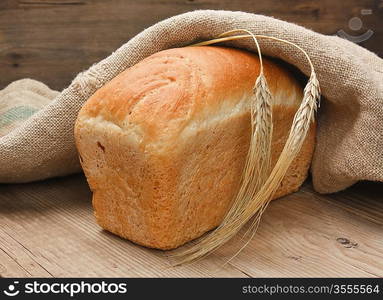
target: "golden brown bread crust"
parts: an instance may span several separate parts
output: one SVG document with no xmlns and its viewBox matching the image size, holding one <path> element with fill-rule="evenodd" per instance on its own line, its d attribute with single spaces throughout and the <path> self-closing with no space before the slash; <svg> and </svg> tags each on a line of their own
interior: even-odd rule
<svg viewBox="0 0 383 300">
<path fill-rule="evenodd" d="M 248 52 L 230 48 L 212 47 L 191 47 L 166 50 L 155 54 L 123 72 L 95 93 L 86 103 L 80 112 L 75 127 L 75 136 L 83 168 L 93 193 L 93 203 L 97 220 L 103 228 L 142 245 L 163 249 L 175 248 L 217 226 L 222 219 L 239 187 L 239 181 L 249 144 L 250 130 L 249 97 L 259 70 L 258 57 Z M 294 114 L 302 98 L 302 90 L 291 74 L 273 62 L 265 60 L 265 73 L 274 98 L 273 111 L 274 124 L 273 147 L 273 159 L 274 163 L 282 149 L 291 125 Z M 294 161 L 274 198 L 296 191 L 307 176 L 314 146 L 315 128 L 313 124 L 298 158 Z"/>
</svg>

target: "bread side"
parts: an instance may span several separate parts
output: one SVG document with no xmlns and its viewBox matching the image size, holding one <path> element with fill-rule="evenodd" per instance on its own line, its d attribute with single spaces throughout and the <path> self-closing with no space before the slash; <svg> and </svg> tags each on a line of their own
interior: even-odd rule
<svg viewBox="0 0 383 300">
<path fill-rule="evenodd" d="M 259 62 L 256 56 L 247 52 L 234 49 L 215 47 L 196 47 L 166 50 L 149 57 L 133 67 L 123 72 L 94 94 L 83 107 L 76 123 L 75 134 L 82 165 L 93 193 L 93 203 L 97 221 L 103 228 L 139 244 L 160 249 L 171 249 L 199 236 L 218 225 L 222 219 L 239 187 L 239 181 L 249 144 L 250 132 L 250 112 L 249 99 L 255 79 L 259 71 Z M 265 72 L 274 98 L 273 113 L 274 120 L 273 153 L 274 164 L 283 147 L 295 112 L 302 98 L 302 91 L 299 85 L 287 71 L 270 61 L 265 61 Z M 297 190 L 307 175 L 314 146 L 315 130 L 313 125 L 299 156 L 293 163 L 275 196 L 279 197 Z"/>
</svg>

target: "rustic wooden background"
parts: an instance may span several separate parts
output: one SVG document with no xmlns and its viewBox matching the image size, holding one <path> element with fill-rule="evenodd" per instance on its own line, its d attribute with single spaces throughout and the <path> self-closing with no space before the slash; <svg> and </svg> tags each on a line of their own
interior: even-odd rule
<svg viewBox="0 0 383 300">
<path fill-rule="evenodd" d="M 160 20 L 181 13 L 198 9 L 213 9 L 240 10 L 268 15 L 296 23 L 326 34 L 335 34 L 340 28 L 350 34 L 359 35 L 369 29 L 374 30 L 374 35 L 361 45 L 383 57 L 383 0 L 349 0 L 345 1 L 327 0 L 316 1 L 304 0 L 197 0 L 0 0 L 0 89 L 15 80 L 28 77 L 43 81 L 51 87 L 59 90 L 67 86 L 77 73 L 110 54 L 114 50 L 142 30 Z M 349 30 L 348 23 L 352 17 L 360 17 L 364 25 L 360 31 Z M 361 15 L 361 9 L 372 9 L 372 15 Z"/>
<path fill-rule="evenodd" d="M 0 185 L 0 277 L 383 277 L 383 203 L 382 199 L 383 183 L 360 183 L 342 192 L 330 195 L 319 195 L 313 191 L 310 183 L 305 183 L 300 191 L 272 202 L 264 214 L 257 234 L 237 257 L 227 262 L 243 244 L 242 238 L 246 228 L 231 241 L 209 257 L 196 263 L 178 267 L 171 267 L 171 260 L 166 252 L 141 247 L 102 230 L 96 223 L 92 211 L 90 190 L 82 174 L 27 184 Z"/>
</svg>

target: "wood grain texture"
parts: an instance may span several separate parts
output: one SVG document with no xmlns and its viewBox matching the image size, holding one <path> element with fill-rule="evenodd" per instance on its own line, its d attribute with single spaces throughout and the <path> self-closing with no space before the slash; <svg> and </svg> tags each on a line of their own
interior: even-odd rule
<svg viewBox="0 0 383 300">
<path fill-rule="evenodd" d="M 83 176 L 78 175 L 61 179 L 54 179 L 43 182 L 21 185 L 0 185 L 0 250 L 10 258 L 5 261 L 0 260 L 0 276 L 45 276 L 64 277 L 73 276 L 98 277 L 103 276 L 120 277 L 124 276 L 131 277 L 180 277 L 189 276 L 193 277 L 222 276 L 247 277 L 243 273 L 228 265 L 222 269 L 218 263 L 218 259 L 214 257 L 199 264 L 177 268 L 171 268 L 168 260 L 162 252 L 140 247 L 102 230 L 95 222 L 91 206 L 91 195 L 86 182 Z"/>
<path fill-rule="evenodd" d="M 327 196 L 316 194 L 308 182 L 299 192 L 272 202 L 265 214 L 258 232 L 247 248 L 229 263 L 223 266 L 226 261 L 243 244 L 239 236 L 211 256 L 197 263 L 180 267 L 171 267 L 169 259 L 163 252 L 144 248 L 104 231 L 95 223 L 91 205 L 91 195 L 83 174 L 69 177 L 28 184 L 0 185 L 0 276 L 7 277 L 61 277 L 74 276 L 95 277 L 99 276 L 114 277 L 284 277 L 321 276 L 366 277 L 383 276 L 383 242 L 381 238 L 383 231 L 383 183 L 361 183 L 343 192 Z"/>
<path fill-rule="evenodd" d="M 299 276 L 339 277 L 360 277 L 383 276 L 383 242 L 380 237 L 383 232 L 382 217 L 375 217 L 383 212 L 383 184 L 362 184 L 340 193 L 326 196 L 317 194 L 313 192 L 310 185 L 306 185 L 299 192 L 274 202 L 266 214 L 257 236 L 232 264 L 247 274 L 254 277 L 269 276 L 294 277 Z M 362 198 L 364 205 L 352 211 L 349 209 L 355 206 Z M 377 213 L 372 218 L 368 212 L 372 205 Z M 371 191 L 378 192 L 371 196 Z M 370 222 L 373 218 L 377 222 Z"/>
<path fill-rule="evenodd" d="M 28 77 L 42 81 L 51 87 L 60 90 L 68 85 L 77 73 L 86 69 L 106 56 L 145 28 L 165 18 L 181 13 L 198 9 L 214 9 L 239 10 L 268 15 L 296 23 L 326 34 L 334 34 L 341 29 L 355 36 L 359 35 L 372 28 L 374 35 L 361 45 L 383 56 L 383 0 L 354 0 L 342 1 L 324 0 L 320 1 L 304 0 L 241 0 L 133 0 L 0 0 L 0 89 L 15 80 Z M 350 30 L 348 23 L 352 17 L 360 17 L 364 26 L 358 31 Z M 372 9 L 372 15 L 361 15 L 361 9 Z"/>
</svg>

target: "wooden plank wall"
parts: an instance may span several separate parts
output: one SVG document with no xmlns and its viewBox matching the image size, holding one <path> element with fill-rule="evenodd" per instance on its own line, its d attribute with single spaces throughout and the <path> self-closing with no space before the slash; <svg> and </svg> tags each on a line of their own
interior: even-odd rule
<svg viewBox="0 0 383 300">
<path fill-rule="evenodd" d="M 375 34 L 362 45 L 383 57 L 383 0 L 349 0 L 345 1 L 325 0 L 318 1 L 306 0 L 189 0 L 25 0 L 0 0 L 0 89 L 15 80 L 28 77 L 43 81 L 54 89 L 61 89 L 68 85 L 77 73 L 110 54 L 115 49 L 145 28 L 162 19 L 181 13 L 198 9 L 215 9 L 240 10 L 268 15 L 296 23 L 326 34 L 335 34 L 340 28 L 353 35 L 359 35 L 371 28 Z M 360 17 L 364 26 L 358 31 L 352 31 L 347 23 L 353 17 Z M 372 15 L 361 15 L 361 9 L 371 9 Z"/>
</svg>

